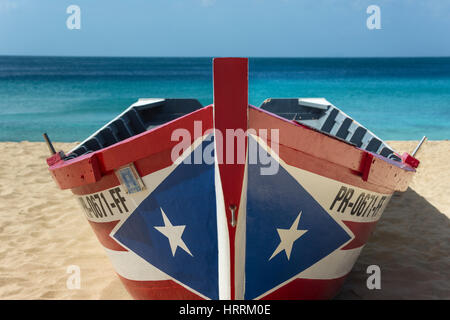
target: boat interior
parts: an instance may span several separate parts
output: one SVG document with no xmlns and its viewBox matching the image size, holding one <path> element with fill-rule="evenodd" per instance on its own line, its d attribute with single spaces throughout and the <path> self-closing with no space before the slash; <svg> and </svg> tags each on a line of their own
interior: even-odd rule
<svg viewBox="0 0 450 320">
<path fill-rule="evenodd" d="M 105 148 L 131 137 L 139 134 L 199 109 L 204 108 L 197 99 L 140 99 L 133 104 L 118 116 L 94 133 L 74 149 L 69 152 L 65 159 L 67 160 Z"/>
<path fill-rule="evenodd" d="M 387 144 L 370 131 L 323 98 L 271 98 L 265 100 L 259 108 L 275 114 L 286 119 L 295 121 L 323 133 L 365 150 L 376 153 L 384 157 L 397 161 L 402 161 Z M 109 122 L 69 152 L 65 159 L 67 160 L 105 148 L 128 138 L 197 110 L 203 107 L 197 99 L 139 99 L 118 116 Z"/>
<path fill-rule="evenodd" d="M 396 161 L 401 161 L 392 148 L 388 146 L 385 142 L 365 127 L 323 98 L 289 98 L 287 99 L 266 99 L 259 108 L 261 108 L 284 118 L 298 122 L 304 125 L 357 147 Z"/>
</svg>

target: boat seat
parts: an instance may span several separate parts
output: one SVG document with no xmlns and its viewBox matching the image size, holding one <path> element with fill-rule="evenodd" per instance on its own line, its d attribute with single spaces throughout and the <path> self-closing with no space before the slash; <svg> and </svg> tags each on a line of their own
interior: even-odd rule
<svg viewBox="0 0 450 320">
<path fill-rule="evenodd" d="M 203 107 L 198 100 L 192 99 L 139 99 L 136 103 L 132 105 L 117 117 L 109 122 L 99 130 L 88 138 L 69 153 L 65 159 L 72 159 L 84 154 L 102 149 L 117 143 L 133 136 L 144 132 L 156 126 L 158 126 L 180 117 Z"/>
<path fill-rule="evenodd" d="M 372 138 L 368 145 L 367 144 L 366 150 L 369 151 L 376 153 L 381 145 L 382 143 L 379 139 L 375 138 Z"/>
<path fill-rule="evenodd" d="M 267 99 L 261 104 L 260 108 L 268 111 L 290 120 L 314 120 L 318 119 L 324 115 L 325 110 L 321 108 L 317 108 L 309 106 L 301 105 L 299 99 L 286 99 L 270 98 L 272 99 Z"/>
<path fill-rule="evenodd" d="M 368 130 L 362 127 L 358 127 L 355 131 L 351 138 L 350 137 L 350 142 L 354 144 L 358 147 L 361 147 L 363 143 L 362 140 L 367 131 Z"/>
<path fill-rule="evenodd" d="M 288 120 L 294 120 L 302 124 L 355 146 L 380 155 L 398 161 L 402 161 L 385 143 L 368 130 L 325 99 L 321 98 L 290 98 L 286 99 L 280 98 L 271 98 L 266 100 L 261 104 L 260 108 L 275 114 Z"/>
<path fill-rule="evenodd" d="M 347 117 L 343 122 L 338 131 L 336 134 L 336 136 L 340 138 L 345 140 L 350 132 L 349 133 L 349 128 L 353 122 L 353 119 Z"/>
</svg>

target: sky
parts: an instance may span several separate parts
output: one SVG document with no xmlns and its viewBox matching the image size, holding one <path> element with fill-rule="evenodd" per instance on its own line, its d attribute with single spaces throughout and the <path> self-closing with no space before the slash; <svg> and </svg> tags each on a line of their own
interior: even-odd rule
<svg viewBox="0 0 450 320">
<path fill-rule="evenodd" d="M 450 0 L 218 0 L 69 0 L 0 0 L 0 55 L 106 56 L 227 56 L 272 57 L 358 57 L 433 56 L 450 56 Z M 65 12 L 70 5 L 77 5 L 80 9 L 80 29 L 69 29 L 66 24 L 71 15 Z M 380 29 L 369 29 L 366 22 L 373 12 L 367 14 L 367 9 L 371 4 L 380 7 Z"/>
</svg>

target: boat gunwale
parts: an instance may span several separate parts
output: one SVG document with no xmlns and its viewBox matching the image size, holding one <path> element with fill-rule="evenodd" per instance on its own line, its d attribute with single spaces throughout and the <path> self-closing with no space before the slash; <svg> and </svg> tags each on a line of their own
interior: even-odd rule
<svg viewBox="0 0 450 320">
<path fill-rule="evenodd" d="M 122 155 L 124 147 L 128 147 L 146 137 L 150 137 L 154 135 L 161 134 L 162 130 L 167 130 L 185 120 L 192 122 L 199 119 L 189 119 L 193 117 L 206 115 L 206 119 L 201 119 L 202 121 L 206 120 L 210 123 L 203 131 L 211 129 L 213 125 L 213 103 L 202 108 L 133 136 L 107 147 L 65 161 L 62 159 L 49 167 L 49 170 L 61 189 L 70 189 L 100 181 L 101 177 L 107 175 L 120 167 L 129 163 L 133 163 L 147 157 L 170 148 L 170 144 L 162 141 L 159 148 L 146 148 L 139 156 L 135 153 L 131 154 Z M 281 145 L 340 166 L 353 171 L 355 175 L 362 175 L 362 161 L 366 154 L 370 154 L 373 158 L 381 161 L 384 165 L 393 167 L 400 172 L 413 173 L 417 170 L 405 163 L 392 160 L 372 152 L 360 148 L 348 142 L 305 125 L 294 121 L 286 119 L 268 111 L 248 104 L 249 113 L 253 110 L 264 114 L 295 128 L 301 128 L 307 130 L 328 142 L 332 140 L 338 146 L 352 152 L 355 163 L 350 163 L 347 161 L 340 161 L 324 157 L 322 152 L 315 152 L 311 148 L 297 148 L 290 143 L 286 144 L 279 141 Z M 67 173 L 73 168 L 77 168 L 78 172 L 80 167 L 85 167 L 84 171 L 88 173 L 88 176 L 83 176 L 83 179 L 71 179 Z M 405 189 L 403 188 L 397 188 L 398 183 L 388 184 L 379 182 L 375 184 L 381 187 L 398 191 Z M 121 161 L 111 161 L 112 153 L 120 156 Z M 401 183 L 407 186 L 408 182 Z M 249 117 L 249 123 L 253 120 Z"/>
</svg>

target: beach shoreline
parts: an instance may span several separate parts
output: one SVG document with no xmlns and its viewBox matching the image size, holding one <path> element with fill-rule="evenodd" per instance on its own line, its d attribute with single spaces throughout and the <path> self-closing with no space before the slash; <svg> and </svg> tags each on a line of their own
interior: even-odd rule
<svg viewBox="0 0 450 320">
<path fill-rule="evenodd" d="M 49 150 L 43 142 L 0 142 L 0 241 L 0 299 L 131 299 L 115 273 L 103 249 L 89 225 L 78 203 L 69 190 L 60 191 L 48 172 L 46 162 Z M 417 156 L 422 162 L 406 193 L 395 193 L 369 241 L 366 245 L 336 299 L 450 299 L 450 198 L 448 194 L 450 187 L 450 162 L 446 161 L 450 153 L 450 140 L 426 141 Z M 368 275 L 366 271 L 369 265 L 379 265 L 381 272 L 381 290 L 369 290 L 366 285 Z M 67 283 L 71 266 L 79 266 L 81 273 L 81 289 L 68 289 Z M 389 145 L 399 152 L 411 152 L 419 141 L 386 141 Z M 56 149 L 68 151 L 78 143 L 54 143 Z"/>
</svg>

